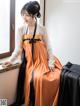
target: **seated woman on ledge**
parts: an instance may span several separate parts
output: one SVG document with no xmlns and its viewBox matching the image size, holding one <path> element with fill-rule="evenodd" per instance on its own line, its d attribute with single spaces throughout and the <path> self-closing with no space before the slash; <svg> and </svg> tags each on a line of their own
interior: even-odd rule
<svg viewBox="0 0 80 106">
<path fill-rule="evenodd" d="M 49 44 L 48 36 L 44 27 L 37 24 L 37 18 L 40 18 L 40 6 L 38 2 L 36 1 L 31 1 L 29 2 L 23 6 L 22 11 L 21 9 L 21 14 L 26 24 L 20 28 L 19 29 L 17 36 L 18 38 L 17 46 L 12 54 L 12 55 L 9 60 L 9 61 L 4 64 L 10 65 L 17 57 L 18 56 L 22 54 L 22 50 L 24 50 L 25 54 L 25 57 L 27 61 L 25 71 L 25 83 L 24 88 L 25 102 L 25 106 L 57 106 L 58 92 L 60 77 L 61 70 L 62 66 L 58 59 L 54 56 L 53 57 L 52 51 Z M 34 89 L 32 93 L 31 91 L 32 87 Z"/>
</svg>

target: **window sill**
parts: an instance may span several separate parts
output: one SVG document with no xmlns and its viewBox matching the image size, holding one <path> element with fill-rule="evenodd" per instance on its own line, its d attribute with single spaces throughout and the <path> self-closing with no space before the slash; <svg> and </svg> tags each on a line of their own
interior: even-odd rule
<svg viewBox="0 0 80 106">
<path fill-rule="evenodd" d="M 0 69 L 0 73 L 2 73 L 15 69 L 20 67 L 20 63 L 15 63 L 17 64 L 14 64 L 8 67 L 3 68 L 1 64 L 0 66 L 1 68 Z"/>
</svg>

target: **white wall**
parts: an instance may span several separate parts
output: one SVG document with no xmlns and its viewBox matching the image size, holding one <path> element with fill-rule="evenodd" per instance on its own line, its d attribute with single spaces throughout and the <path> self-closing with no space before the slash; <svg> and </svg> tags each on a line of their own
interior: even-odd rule
<svg viewBox="0 0 80 106">
<path fill-rule="evenodd" d="M 80 0 L 46 0 L 46 26 L 48 33 L 50 37 L 51 44 L 53 52 L 60 60 L 63 63 L 61 64 L 66 64 L 66 62 L 70 61 L 77 64 L 80 64 L 80 45 L 79 47 L 80 41 Z"/>
<path fill-rule="evenodd" d="M 0 73 L 0 99 L 7 99 L 8 106 L 14 102 L 15 101 L 16 93 L 17 86 L 17 82 L 19 70 L 17 67 L 17 69 L 11 70 L 6 72 Z"/>
</svg>

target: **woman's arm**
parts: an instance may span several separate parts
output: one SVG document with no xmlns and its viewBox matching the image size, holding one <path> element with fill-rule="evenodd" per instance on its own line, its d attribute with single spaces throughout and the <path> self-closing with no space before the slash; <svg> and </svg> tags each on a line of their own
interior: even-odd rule
<svg viewBox="0 0 80 106">
<path fill-rule="evenodd" d="M 12 63 L 17 60 L 18 60 L 20 61 L 18 62 L 21 62 L 21 58 L 22 50 L 22 29 L 20 29 L 22 28 L 18 29 L 16 40 L 16 46 L 11 56 L 8 61 Z M 18 56 L 20 56 L 20 60 L 18 58 Z"/>
</svg>

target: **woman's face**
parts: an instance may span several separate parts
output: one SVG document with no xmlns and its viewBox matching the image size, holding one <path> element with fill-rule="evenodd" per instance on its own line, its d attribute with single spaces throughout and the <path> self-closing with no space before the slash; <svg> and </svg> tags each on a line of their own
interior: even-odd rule
<svg viewBox="0 0 80 106">
<path fill-rule="evenodd" d="M 31 15 L 26 11 L 25 10 L 22 14 L 22 16 L 24 20 L 27 24 L 31 23 L 34 19 L 32 15 Z"/>
</svg>

